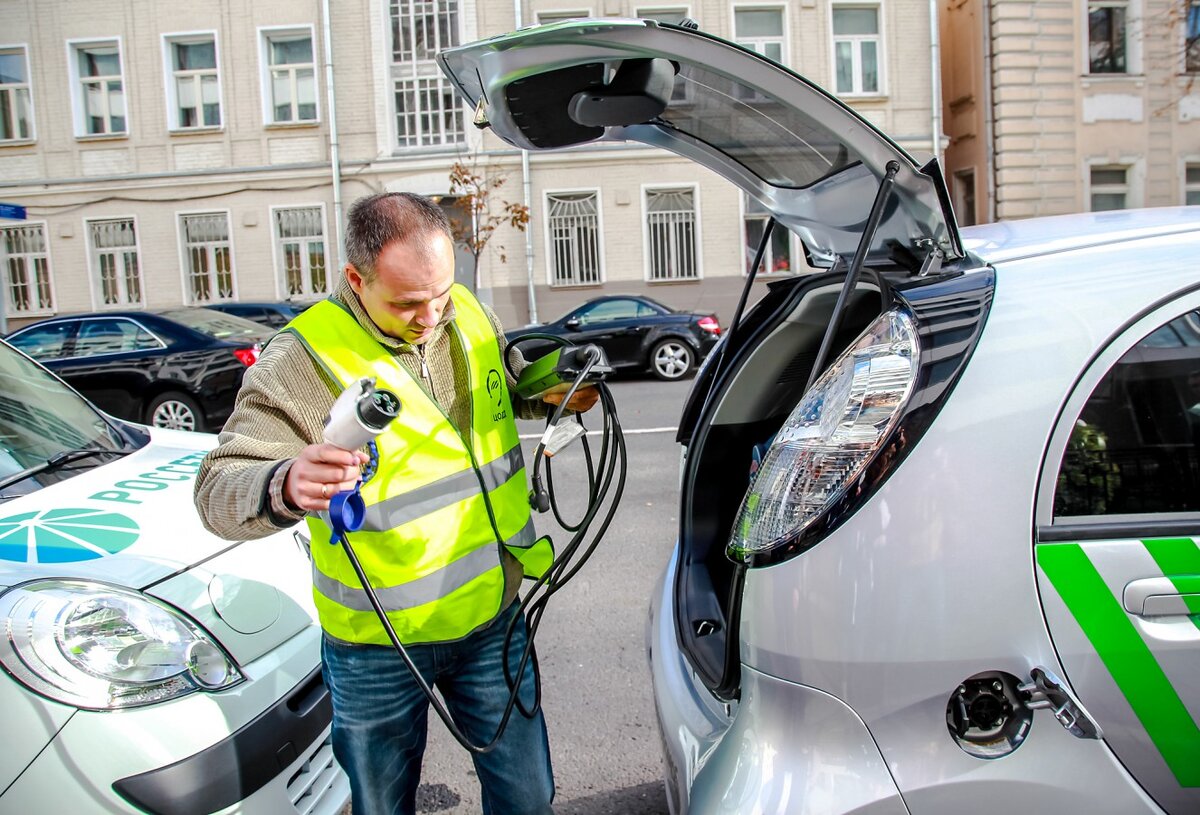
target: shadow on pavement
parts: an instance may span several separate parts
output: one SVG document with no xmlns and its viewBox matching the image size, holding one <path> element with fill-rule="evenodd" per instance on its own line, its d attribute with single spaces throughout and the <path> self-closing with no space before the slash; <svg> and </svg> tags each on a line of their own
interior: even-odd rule
<svg viewBox="0 0 1200 815">
<path fill-rule="evenodd" d="M 554 805 L 555 815 L 665 815 L 669 812 L 663 782 L 657 781 L 619 790 L 608 791 L 581 798 L 577 798 L 567 801 L 556 801 Z"/>
</svg>

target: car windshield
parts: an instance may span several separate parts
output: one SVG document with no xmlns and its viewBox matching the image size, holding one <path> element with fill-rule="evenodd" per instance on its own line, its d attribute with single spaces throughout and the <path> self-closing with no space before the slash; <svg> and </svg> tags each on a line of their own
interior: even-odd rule
<svg viewBox="0 0 1200 815">
<path fill-rule="evenodd" d="M 163 311 L 162 315 L 216 339 L 228 340 L 264 341 L 272 334 L 260 324 L 244 318 L 210 309 L 200 308 L 188 308 Z"/>
<path fill-rule="evenodd" d="M 124 442 L 107 420 L 87 401 L 52 375 L 6 345 L 0 345 L 0 481 L 69 451 L 88 449 L 118 451 L 124 448 Z"/>
</svg>

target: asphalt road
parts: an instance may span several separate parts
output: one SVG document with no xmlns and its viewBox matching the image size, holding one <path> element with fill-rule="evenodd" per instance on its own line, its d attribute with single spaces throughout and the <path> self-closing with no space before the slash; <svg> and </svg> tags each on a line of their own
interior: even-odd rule
<svg viewBox="0 0 1200 815">
<path fill-rule="evenodd" d="M 553 598 L 537 638 L 543 681 L 543 704 L 547 719 L 557 788 L 556 815 L 664 815 L 668 812 L 662 781 L 659 739 L 654 719 L 644 641 L 648 601 L 673 548 L 677 525 L 679 449 L 673 433 L 692 380 L 664 384 L 648 378 L 626 379 L 611 384 L 626 435 L 629 469 L 623 499 L 608 533 L 579 575 Z M 418 798 L 418 813 L 480 813 L 478 783 L 470 758 L 431 713 L 430 736 Z M 579 441 L 555 457 L 555 492 L 564 498 L 568 521 L 580 515 L 566 497 L 584 488 L 583 461 Z M 567 538 L 549 514 L 537 518 L 538 531 L 564 542 Z M 520 422 L 522 435 L 541 436 L 543 423 Z M 526 440 L 526 459 L 529 464 L 536 439 Z"/>
</svg>

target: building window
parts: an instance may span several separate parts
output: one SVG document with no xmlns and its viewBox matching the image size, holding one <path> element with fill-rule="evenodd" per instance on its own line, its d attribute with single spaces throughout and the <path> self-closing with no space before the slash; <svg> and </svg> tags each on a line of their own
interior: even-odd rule
<svg viewBox="0 0 1200 815">
<path fill-rule="evenodd" d="M 695 193 L 694 189 L 646 190 L 646 201 L 649 261 L 649 278 L 650 282 L 697 279 L 699 275 L 697 252 Z"/>
<path fill-rule="evenodd" d="M 24 46 L 0 49 L 0 141 L 16 141 L 33 139 L 32 125 L 31 98 L 28 65 Z"/>
<path fill-rule="evenodd" d="M 880 70 L 881 61 L 880 57 L 881 43 L 879 19 L 879 8 L 875 6 L 838 6 L 832 8 L 832 21 L 834 40 L 836 93 L 848 95 L 875 95 L 881 93 Z"/>
<path fill-rule="evenodd" d="M 118 42 L 107 42 L 75 46 L 72 68 L 77 83 L 80 118 L 78 130 L 79 136 L 127 134 L 127 118 Z"/>
<path fill-rule="evenodd" d="M 784 62 L 784 35 L 783 10 L 778 8 L 765 9 L 736 9 L 734 13 L 735 39 L 738 44 L 765 56 L 770 59 L 780 63 Z"/>
<path fill-rule="evenodd" d="M 315 122 L 318 118 L 313 42 L 311 30 L 266 33 L 264 42 L 268 72 L 266 79 L 269 90 L 267 96 L 269 103 L 268 122 L 276 124 Z"/>
<path fill-rule="evenodd" d="M 959 226 L 970 226 L 977 224 L 976 213 L 976 200 L 975 173 L 973 169 L 953 173 L 953 185 L 954 207 Z"/>
<path fill-rule="evenodd" d="M 100 303 L 104 306 L 141 306 L 143 298 L 135 225 L 133 219 L 114 219 L 89 222 L 88 227 L 89 247 L 92 254 L 92 267 L 98 275 L 97 288 Z"/>
<path fill-rule="evenodd" d="M 1200 73 L 1200 2 L 1193 2 L 1188 6 L 1185 33 L 1185 42 L 1184 46 L 1185 60 L 1185 73 Z"/>
<path fill-rule="evenodd" d="M 232 299 L 234 295 L 234 286 L 228 216 L 224 213 L 205 213 L 180 216 L 185 256 L 185 272 L 187 276 L 187 289 L 190 301 L 195 304 Z"/>
<path fill-rule="evenodd" d="M 1200 205 L 1200 163 L 1189 163 L 1185 169 L 1185 183 L 1184 188 L 1185 192 L 1184 201 L 1186 205 Z"/>
<path fill-rule="evenodd" d="M 326 294 L 330 292 L 326 261 L 326 246 L 324 234 L 323 213 L 320 207 L 276 209 L 274 220 L 285 293 L 287 297 Z"/>
<path fill-rule="evenodd" d="M 744 272 L 749 273 L 771 215 L 768 210 L 756 200 L 744 195 Z M 793 272 L 790 244 L 790 232 L 781 225 L 776 224 L 772 231 L 770 243 L 766 249 L 757 271 L 757 275 L 776 274 L 787 274 Z"/>
<path fill-rule="evenodd" d="M 1113 0 L 1089 3 L 1088 10 L 1089 54 L 1089 73 L 1128 73 L 1127 46 L 1127 19 L 1129 8 L 1127 3 Z"/>
<path fill-rule="evenodd" d="M 555 193 L 547 195 L 548 231 L 552 268 L 551 286 L 592 285 L 601 283 L 601 267 L 600 236 L 597 192 L 579 193 Z"/>
<path fill-rule="evenodd" d="M 1114 165 L 1095 165 L 1090 168 L 1090 211 L 1106 211 L 1124 209 L 1129 206 L 1129 167 Z"/>
<path fill-rule="evenodd" d="M 463 107 L 452 85 L 446 80 L 435 62 L 435 56 L 441 49 L 458 45 L 460 41 L 460 17 L 458 0 L 392 0 L 390 7 L 392 43 L 392 79 L 396 114 L 397 146 L 404 148 L 460 144 L 465 138 Z"/>
<path fill-rule="evenodd" d="M 168 85 L 168 102 L 171 118 L 170 129 L 193 129 L 211 127 L 218 127 L 222 124 L 215 38 L 172 40 L 167 42 L 170 78 Z"/>
<path fill-rule="evenodd" d="M 658 22 L 667 23 L 677 25 L 689 16 L 689 9 L 686 7 L 653 7 L 651 8 L 638 8 L 634 14 L 638 18 L 654 20 Z"/>
<path fill-rule="evenodd" d="M 10 314 L 19 315 L 53 312 L 54 307 L 44 224 L 26 224 L 19 226 L 0 228 L 1 246 L 6 279 L 7 305 Z"/>
<path fill-rule="evenodd" d="M 584 19 L 592 16 L 590 11 L 586 10 L 578 10 L 574 11 L 556 11 L 538 12 L 536 16 L 538 25 L 545 25 L 562 22 L 575 19 Z"/>
</svg>

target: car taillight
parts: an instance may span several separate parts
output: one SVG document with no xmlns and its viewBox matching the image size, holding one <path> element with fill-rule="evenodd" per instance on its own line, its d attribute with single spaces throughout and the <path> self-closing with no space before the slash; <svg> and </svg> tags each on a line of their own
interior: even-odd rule
<svg viewBox="0 0 1200 815">
<path fill-rule="evenodd" d="M 779 560 L 780 552 L 789 555 L 803 551 L 791 544 L 853 485 L 887 440 L 911 394 L 918 370 L 919 344 L 913 321 L 906 310 L 894 309 L 879 317 L 812 386 L 778 431 L 742 503 L 726 552 L 734 560 L 756 566 Z"/>
<path fill-rule="evenodd" d="M 700 329 L 714 334 L 715 335 L 719 335 L 721 330 L 718 321 L 713 317 L 707 316 L 699 319 L 697 324 Z"/>
<path fill-rule="evenodd" d="M 260 350 L 260 346 L 256 345 L 250 348 L 241 348 L 232 350 L 234 355 L 242 364 L 248 367 L 255 363 L 258 359 Z"/>
</svg>

